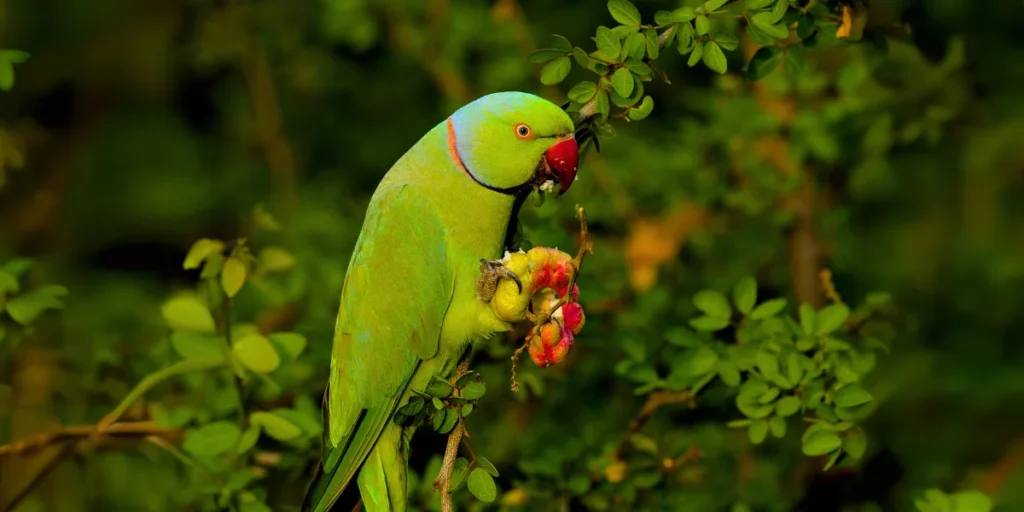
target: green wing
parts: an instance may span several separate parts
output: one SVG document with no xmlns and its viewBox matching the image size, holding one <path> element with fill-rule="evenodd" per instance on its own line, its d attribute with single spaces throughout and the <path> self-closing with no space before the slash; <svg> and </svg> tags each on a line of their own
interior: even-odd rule
<svg viewBox="0 0 1024 512">
<path fill-rule="evenodd" d="M 442 322 L 452 297 L 452 280 L 447 261 L 445 232 L 429 202 L 419 190 L 402 184 L 383 183 L 374 195 L 346 275 L 335 333 L 329 384 L 325 399 L 324 450 L 321 470 L 307 497 L 306 507 L 318 511 L 327 511 L 352 481 L 392 415 L 411 378 L 422 360 L 434 357 L 438 352 Z"/>
</svg>

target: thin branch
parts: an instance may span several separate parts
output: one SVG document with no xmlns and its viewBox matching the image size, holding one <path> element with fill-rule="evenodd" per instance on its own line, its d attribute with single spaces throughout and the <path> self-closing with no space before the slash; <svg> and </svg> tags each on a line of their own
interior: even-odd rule
<svg viewBox="0 0 1024 512">
<path fill-rule="evenodd" d="M 464 426 L 464 420 L 460 417 L 454 429 L 449 433 L 445 453 L 439 473 L 433 484 L 433 488 L 441 491 L 442 512 L 454 512 L 454 507 L 451 495 L 451 478 L 459 446 L 463 443 L 464 437 L 469 438 Z M 468 354 L 459 364 L 454 374 L 449 381 L 453 384 L 460 378 L 468 373 L 469 359 Z"/>
<path fill-rule="evenodd" d="M 461 418 L 449 435 L 444 458 L 442 463 L 442 467 L 437 478 L 434 483 L 434 488 L 440 490 L 441 494 L 441 504 L 442 512 L 454 512 L 454 507 L 451 495 L 451 477 L 459 446 L 465 433 L 465 427 Z"/>
<path fill-rule="evenodd" d="M 637 415 L 631 422 L 612 454 L 612 459 L 616 461 L 619 457 L 624 446 L 634 434 L 638 433 L 655 412 L 665 405 L 680 403 L 688 403 L 691 407 L 695 406 L 695 397 L 689 390 L 675 391 L 659 390 L 649 394 L 646 401 Z"/>
<path fill-rule="evenodd" d="M 153 437 L 165 440 L 176 440 L 182 435 L 180 430 L 159 425 L 151 421 L 127 422 L 115 423 L 104 426 L 100 424 L 92 425 L 78 425 L 65 427 L 48 433 L 39 434 L 33 437 L 17 441 L 4 445 L 0 445 L 0 456 L 38 450 L 61 441 L 70 440 L 80 441 L 86 438 L 105 436 L 124 438 L 143 438 Z"/>
<path fill-rule="evenodd" d="M 43 479 L 59 466 L 63 459 L 71 453 L 77 444 L 74 442 L 68 442 L 61 448 L 60 452 L 49 461 L 22 487 L 4 507 L 2 512 L 10 512 L 16 509 L 17 505 L 34 490 Z"/>
<path fill-rule="evenodd" d="M 593 243 L 589 235 L 585 209 L 581 205 L 576 205 L 576 212 L 580 222 L 580 247 L 576 255 L 570 263 L 574 269 L 564 295 L 549 308 L 538 315 L 527 313 L 527 319 L 536 326 L 546 323 L 556 311 L 564 305 L 573 301 L 572 294 L 586 254 L 593 254 Z M 517 363 L 519 358 L 528 345 L 528 339 L 512 355 L 511 389 L 514 393 L 519 391 L 519 386 L 516 377 Z"/>
<path fill-rule="evenodd" d="M 99 421 L 95 428 L 99 431 L 107 429 L 122 416 L 132 404 L 154 386 L 171 377 L 182 374 L 204 371 L 219 367 L 226 363 L 223 359 L 187 359 L 146 376 L 121 402 L 117 407 Z"/>
</svg>

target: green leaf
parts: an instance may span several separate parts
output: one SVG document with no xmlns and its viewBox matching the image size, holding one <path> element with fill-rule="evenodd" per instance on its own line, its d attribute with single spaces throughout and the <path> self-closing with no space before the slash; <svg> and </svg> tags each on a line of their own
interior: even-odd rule
<svg viewBox="0 0 1024 512">
<path fill-rule="evenodd" d="M 481 456 L 477 456 L 476 462 L 476 466 L 481 469 L 485 471 L 492 476 L 496 478 L 499 476 L 499 473 L 495 466 L 487 459 Z"/>
<path fill-rule="evenodd" d="M 223 250 L 224 244 L 222 241 L 208 238 L 201 238 L 194 243 L 187 254 L 183 264 L 183 269 L 197 269 L 202 263 L 210 254 Z"/>
<path fill-rule="evenodd" d="M 815 328 L 817 321 L 816 316 L 816 312 L 813 307 L 806 303 L 802 303 L 799 309 L 799 313 L 800 323 L 805 335 L 814 335 L 816 330 Z"/>
<path fill-rule="evenodd" d="M 645 63 L 637 59 L 630 57 L 625 61 L 626 69 L 630 70 L 634 74 L 640 76 L 649 76 L 652 72 L 651 68 Z"/>
<path fill-rule="evenodd" d="M 799 22 L 798 20 L 797 34 L 800 39 L 805 41 L 811 38 L 816 33 L 816 22 L 814 16 L 808 13 L 805 13 L 800 16 Z"/>
<path fill-rule="evenodd" d="M 572 67 L 570 59 L 564 56 L 547 63 L 542 69 L 540 78 L 542 83 L 548 85 L 553 85 L 562 82 L 568 75 Z"/>
<path fill-rule="evenodd" d="M 691 376 L 702 376 L 714 371 L 719 358 L 717 353 L 713 349 L 706 347 L 701 347 L 695 350 L 686 352 L 687 368 L 687 374 Z"/>
<path fill-rule="evenodd" d="M 771 18 L 768 18 L 772 24 L 778 23 L 782 20 L 788 10 L 789 4 L 788 0 L 781 0 L 776 2 L 770 14 Z"/>
<path fill-rule="evenodd" d="M 756 81 L 764 78 L 772 73 L 778 66 L 782 59 L 783 51 L 779 48 L 775 46 L 762 46 L 755 53 L 748 64 L 747 71 L 748 78 L 752 81 Z"/>
<path fill-rule="evenodd" d="M 856 432 L 856 431 L 844 439 L 843 447 L 845 452 L 850 455 L 853 459 L 860 460 L 866 452 L 867 446 L 867 437 L 861 432 Z"/>
<path fill-rule="evenodd" d="M 20 286 L 17 279 L 9 273 L 1 269 L 0 270 L 0 294 L 6 293 L 15 294 L 19 292 Z"/>
<path fill-rule="evenodd" d="M 732 387 L 740 386 L 741 376 L 734 362 L 727 359 L 719 359 L 717 362 L 717 371 L 718 375 L 726 385 Z"/>
<path fill-rule="evenodd" d="M 0 59 L 0 90 L 9 91 L 12 89 L 15 82 L 15 77 L 13 65 L 11 62 L 5 59 Z"/>
<path fill-rule="evenodd" d="M 682 55 L 688 53 L 693 49 L 692 46 L 694 42 L 694 30 L 692 24 L 688 22 L 680 24 L 679 34 L 677 37 L 677 51 Z"/>
<path fill-rule="evenodd" d="M 757 354 L 756 359 L 756 364 L 758 369 L 765 378 L 772 379 L 779 375 L 779 361 L 776 355 L 761 349 Z"/>
<path fill-rule="evenodd" d="M 600 89 L 596 97 L 595 104 L 595 113 L 603 116 L 604 118 L 608 115 L 610 107 L 609 104 L 609 95 L 607 91 Z"/>
<path fill-rule="evenodd" d="M 653 112 L 654 104 L 653 99 L 649 96 L 645 96 L 643 100 L 639 106 L 629 110 L 627 115 L 631 120 L 638 121 L 646 118 Z"/>
<path fill-rule="evenodd" d="M 804 71 L 805 63 L 802 52 L 796 47 L 787 47 L 783 54 L 782 66 L 787 76 L 794 78 Z"/>
<path fill-rule="evenodd" d="M 183 331 L 174 331 L 170 337 L 172 347 L 177 354 L 183 358 L 216 359 L 224 359 L 223 343 L 220 340 L 213 336 L 193 332 Z"/>
<path fill-rule="evenodd" d="M 712 290 L 702 290 L 695 294 L 693 298 L 693 302 L 697 309 L 709 316 L 715 317 L 726 318 L 731 317 L 732 311 L 728 301 L 722 293 Z"/>
<path fill-rule="evenodd" d="M 261 431 L 260 427 L 256 426 L 250 426 L 241 436 L 236 446 L 236 451 L 238 454 L 242 454 L 246 453 L 254 447 L 258 441 Z"/>
<path fill-rule="evenodd" d="M 842 304 L 832 304 L 823 308 L 817 312 L 817 327 L 816 334 L 821 335 L 830 334 L 843 326 L 849 315 L 850 311 L 848 307 Z"/>
<path fill-rule="evenodd" d="M 260 374 L 270 373 L 279 367 L 281 359 L 271 343 L 263 336 L 257 333 L 251 333 L 242 337 L 234 343 L 233 352 L 235 356 L 247 369 Z"/>
<path fill-rule="evenodd" d="M 29 53 L 23 51 L 11 49 L 7 49 L 5 50 L 0 50 L 0 59 L 5 60 L 14 64 L 19 64 L 25 62 L 30 57 Z"/>
<path fill-rule="evenodd" d="M 691 21 L 696 17 L 696 13 L 692 7 L 681 7 L 670 12 L 668 11 L 660 11 L 655 14 L 655 23 L 659 25 L 667 25 L 673 23 L 685 23 Z"/>
<path fill-rule="evenodd" d="M 762 9 L 767 7 L 777 0 L 746 0 L 746 6 L 748 10 L 753 10 Z"/>
<path fill-rule="evenodd" d="M 648 56 L 652 61 L 658 58 L 660 51 L 657 32 L 653 28 L 649 28 L 644 31 L 644 36 L 646 44 L 646 51 Z"/>
<path fill-rule="evenodd" d="M 795 386 L 799 382 L 803 376 L 804 369 L 801 363 L 801 356 L 794 352 L 789 354 L 786 365 L 787 369 L 787 374 L 788 380 L 792 382 Z"/>
<path fill-rule="evenodd" d="M 478 467 L 472 470 L 467 480 L 467 485 L 469 490 L 475 497 L 481 501 L 489 503 L 495 500 L 497 496 L 497 488 L 492 476 L 486 471 Z"/>
<path fill-rule="evenodd" d="M 706 66 L 710 69 L 720 74 L 724 74 L 727 70 L 727 60 L 720 46 L 715 42 L 711 41 L 706 44 L 704 49 L 703 60 Z"/>
<path fill-rule="evenodd" d="M 589 56 L 583 49 L 575 46 L 572 50 L 573 57 L 580 66 L 586 69 L 590 69 L 591 64 L 591 60 Z"/>
<path fill-rule="evenodd" d="M 607 4 L 608 9 L 613 18 L 624 25 L 635 26 L 639 26 L 641 22 L 641 17 L 638 9 L 630 2 L 626 0 L 609 0 Z"/>
<path fill-rule="evenodd" d="M 6 262 L 3 267 L 4 271 L 16 279 L 20 279 L 34 264 L 33 260 L 26 258 L 14 258 Z"/>
<path fill-rule="evenodd" d="M 636 451 L 657 455 L 658 453 L 658 449 L 657 442 L 652 438 L 641 433 L 636 433 L 629 437 L 630 444 Z"/>
<path fill-rule="evenodd" d="M 263 411 L 257 411 L 250 414 L 250 424 L 261 427 L 266 434 L 271 437 L 280 441 L 288 441 L 297 438 L 303 434 L 301 428 L 292 422 L 274 413 Z"/>
<path fill-rule="evenodd" d="M 430 400 L 435 410 L 440 410 L 444 408 L 444 403 L 440 398 L 434 397 Z"/>
<path fill-rule="evenodd" d="M 470 467 L 468 459 L 460 456 L 454 463 L 451 474 L 451 485 L 450 489 L 453 491 L 459 488 L 464 482 L 469 473 L 469 469 Z"/>
<path fill-rule="evenodd" d="M 786 417 L 793 415 L 800 409 L 800 401 L 796 396 L 788 395 L 781 398 L 776 404 L 776 412 L 779 416 Z"/>
<path fill-rule="evenodd" d="M 915 500 L 915 504 L 921 512 L 954 512 L 952 499 L 939 489 L 930 489 L 924 492 L 924 500 Z"/>
<path fill-rule="evenodd" d="M 700 338 L 691 330 L 685 327 L 678 326 L 672 328 L 665 332 L 665 338 L 670 344 L 681 347 L 695 348 L 702 343 Z"/>
<path fill-rule="evenodd" d="M 425 391 L 430 396 L 438 398 L 445 398 L 451 395 L 453 391 L 453 386 L 445 380 L 435 377 L 429 383 Z"/>
<path fill-rule="evenodd" d="M 632 92 L 634 85 L 634 79 L 632 74 L 628 69 L 622 68 L 618 68 L 613 74 L 611 78 L 611 83 L 616 93 L 624 97 L 628 97 Z"/>
<path fill-rule="evenodd" d="M 705 11 L 710 13 L 715 12 L 722 8 L 726 4 L 732 0 L 706 0 L 705 5 Z"/>
<path fill-rule="evenodd" d="M 751 312 L 750 317 L 756 320 L 773 317 L 782 311 L 788 303 L 785 298 L 776 298 L 764 302 L 759 305 Z"/>
<path fill-rule="evenodd" d="M 597 28 L 595 41 L 599 53 L 606 59 L 611 60 L 617 59 L 621 48 L 621 44 L 620 39 L 616 36 L 612 30 L 603 26 Z"/>
<path fill-rule="evenodd" d="M 786 433 L 787 429 L 787 425 L 785 419 L 780 416 L 773 416 L 769 421 L 770 430 L 773 436 L 780 439 L 784 437 Z"/>
<path fill-rule="evenodd" d="M 782 39 L 788 37 L 789 31 L 783 24 L 777 24 L 772 13 L 768 12 L 762 12 L 754 15 L 751 19 L 751 23 L 766 34 L 777 39 Z"/>
<path fill-rule="evenodd" d="M 564 53 L 570 52 L 573 48 L 571 43 L 568 39 L 563 36 L 556 34 L 552 34 L 549 38 L 549 43 L 553 49 L 561 51 Z"/>
<path fill-rule="evenodd" d="M 709 32 L 710 28 L 710 21 L 705 15 L 701 14 L 695 18 L 695 24 L 696 34 L 701 36 L 705 35 Z"/>
<path fill-rule="evenodd" d="M 201 279 L 208 279 L 217 276 L 222 271 L 225 258 L 220 252 L 215 252 L 209 254 L 206 258 L 200 276 Z"/>
<path fill-rule="evenodd" d="M 834 402 L 840 407 L 855 407 L 870 402 L 873 398 L 870 393 L 857 384 L 848 384 L 837 391 Z"/>
<path fill-rule="evenodd" d="M 725 317 L 720 317 L 702 316 L 690 320 L 689 324 L 697 330 L 702 331 L 717 331 L 723 329 L 729 325 L 729 318 Z"/>
<path fill-rule="evenodd" d="M 717 32 L 712 35 L 712 40 L 725 50 L 735 50 L 739 45 L 739 40 L 734 34 L 726 32 Z"/>
<path fill-rule="evenodd" d="M 245 282 L 247 274 L 247 269 L 245 263 L 239 257 L 231 256 L 225 261 L 221 275 L 221 285 L 228 297 L 234 297 L 240 290 Z"/>
<path fill-rule="evenodd" d="M 803 439 L 802 446 L 802 452 L 808 456 L 820 456 L 831 452 L 841 447 L 842 443 L 841 439 L 835 432 L 828 430 L 815 430 Z"/>
<path fill-rule="evenodd" d="M 993 506 L 992 500 L 986 495 L 978 491 L 971 490 L 969 491 L 964 491 L 951 495 L 954 509 L 955 512 L 990 512 Z"/>
<path fill-rule="evenodd" d="M 400 408 L 400 412 L 408 416 L 415 417 L 423 411 L 425 404 L 425 400 L 420 396 L 415 395 L 410 397 L 406 404 Z"/>
<path fill-rule="evenodd" d="M 765 419 L 757 419 L 752 422 L 748 428 L 748 437 L 751 443 L 758 445 L 762 443 L 766 439 L 769 427 L 768 421 Z"/>
<path fill-rule="evenodd" d="M 584 104 L 590 101 L 597 92 L 597 86 L 594 82 L 588 81 L 583 81 L 578 83 L 570 89 L 567 95 L 569 99 L 577 103 Z"/>
<path fill-rule="evenodd" d="M 31 323 L 41 314 L 47 310 L 54 309 L 63 309 L 64 305 L 60 299 L 68 294 L 67 288 L 57 285 L 47 285 L 7 300 L 6 309 L 9 316 L 21 325 L 27 325 Z"/>
<path fill-rule="evenodd" d="M 460 390 L 462 397 L 468 400 L 475 400 L 481 398 L 486 393 L 486 386 L 484 382 L 480 381 L 475 381 L 468 384 Z"/>
<path fill-rule="evenodd" d="M 452 430 L 459 419 L 459 415 L 457 411 L 449 410 L 445 416 L 443 421 L 440 426 L 441 427 L 435 429 L 438 433 L 443 434 L 448 434 Z"/>
<path fill-rule="evenodd" d="M 171 329 L 207 334 L 213 334 L 217 329 L 213 322 L 213 316 L 204 304 L 195 296 L 183 295 L 171 299 L 164 303 L 160 310 Z"/>
<path fill-rule="evenodd" d="M 241 435 L 241 431 L 235 423 L 226 421 L 217 421 L 195 429 L 190 429 L 186 431 L 182 448 L 190 454 L 198 456 L 216 456 L 227 452 L 236 446 Z"/>
<path fill-rule="evenodd" d="M 297 359 L 304 351 L 308 343 L 306 337 L 298 333 L 290 332 L 278 332 L 269 335 L 269 340 L 281 354 L 292 360 Z"/>
<path fill-rule="evenodd" d="M 259 264 L 262 269 L 267 272 L 281 272 L 286 271 L 294 267 L 297 263 L 295 257 L 288 251 L 283 248 L 276 246 L 269 246 L 264 248 L 259 252 L 258 259 Z"/>
</svg>

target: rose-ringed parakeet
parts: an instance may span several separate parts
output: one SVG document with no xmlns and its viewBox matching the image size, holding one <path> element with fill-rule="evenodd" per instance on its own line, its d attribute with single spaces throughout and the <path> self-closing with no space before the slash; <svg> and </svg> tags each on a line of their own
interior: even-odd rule
<svg viewBox="0 0 1024 512">
<path fill-rule="evenodd" d="M 578 151 L 571 118 L 559 106 L 534 95 L 514 91 L 487 95 L 463 107 L 428 132 L 386 174 L 373 195 L 346 274 L 334 336 L 329 381 L 324 396 L 324 427 L 322 460 L 302 510 L 321 512 L 330 510 L 355 479 L 366 512 L 406 510 L 407 452 L 413 429 L 395 424 L 393 415 L 415 390 L 423 392 L 434 376 L 446 379 L 473 343 L 513 327 L 495 316 L 490 307 L 476 296 L 477 281 L 482 271 L 498 274 L 504 270 L 497 259 L 503 251 L 510 224 L 531 189 L 552 181 L 559 185 L 559 196 L 571 186 L 577 173 Z"/>
</svg>

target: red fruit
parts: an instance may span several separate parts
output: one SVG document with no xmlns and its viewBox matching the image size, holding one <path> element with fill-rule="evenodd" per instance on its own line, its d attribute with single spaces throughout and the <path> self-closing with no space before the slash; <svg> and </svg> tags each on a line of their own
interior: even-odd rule
<svg viewBox="0 0 1024 512">
<path fill-rule="evenodd" d="M 538 366 L 545 367 L 561 362 L 567 354 L 574 338 L 572 332 L 553 321 L 540 325 L 539 334 L 536 327 L 530 330 L 528 349 L 531 358 Z"/>
<path fill-rule="evenodd" d="M 585 322 L 585 317 L 582 306 L 579 303 L 573 302 L 562 306 L 563 321 L 566 328 L 574 334 L 578 334 L 582 328 Z"/>
</svg>

